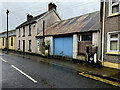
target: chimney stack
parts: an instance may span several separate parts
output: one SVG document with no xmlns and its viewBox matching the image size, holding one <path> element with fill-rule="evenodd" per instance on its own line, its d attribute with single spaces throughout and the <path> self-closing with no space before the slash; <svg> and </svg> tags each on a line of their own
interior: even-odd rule
<svg viewBox="0 0 120 90">
<path fill-rule="evenodd" d="M 56 11 L 57 6 L 53 3 L 52 2 L 48 4 L 48 11 L 55 9 Z"/>
<path fill-rule="evenodd" d="M 33 18 L 33 16 L 28 14 L 27 16 L 27 20 L 29 20 Z"/>
</svg>

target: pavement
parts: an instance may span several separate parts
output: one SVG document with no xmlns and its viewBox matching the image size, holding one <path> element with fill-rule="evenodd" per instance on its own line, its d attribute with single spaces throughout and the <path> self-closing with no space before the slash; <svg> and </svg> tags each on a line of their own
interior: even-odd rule
<svg viewBox="0 0 120 90">
<path fill-rule="evenodd" d="M 113 81 L 120 83 L 120 70 L 106 67 L 100 66 L 91 65 L 91 64 L 84 62 L 80 61 L 78 62 L 70 60 L 69 60 L 58 58 L 57 59 L 52 57 L 43 57 L 39 55 L 35 54 L 21 53 L 22 52 L 9 51 L 9 54 L 12 55 L 19 56 L 25 58 L 31 59 L 36 61 L 39 62 L 45 62 L 49 64 L 52 64 L 68 68 L 79 72 L 83 72 L 87 74 L 92 74 L 90 75 L 98 76 L 104 78 L 106 78 Z"/>
</svg>

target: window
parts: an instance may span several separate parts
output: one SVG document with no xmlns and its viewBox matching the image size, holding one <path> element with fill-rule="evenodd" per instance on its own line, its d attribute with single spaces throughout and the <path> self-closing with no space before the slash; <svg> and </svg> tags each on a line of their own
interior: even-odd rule
<svg viewBox="0 0 120 90">
<path fill-rule="evenodd" d="M 31 25 L 29 25 L 29 36 L 31 36 Z"/>
<path fill-rule="evenodd" d="M 19 29 L 19 38 L 20 36 L 20 27 Z"/>
<path fill-rule="evenodd" d="M 13 37 L 11 37 L 11 46 L 13 46 Z"/>
<path fill-rule="evenodd" d="M 91 34 L 89 35 L 82 35 L 81 38 L 82 41 L 92 41 L 92 35 Z"/>
<path fill-rule="evenodd" d="M 20 49 L 20 41 L 19 39 L 18 45 L 18 49 Z"/>
<path fill-rule="evenodd" d="M 107 44 L 108 48 L 108 52 L 120 52 L 120 34 L 118 33 L 111 33 L 109 34 L 108 35 L 108 46 Z"/>
<path fill-rule="evenodd" d="M 3 39 L 3 47 L 4 45 L 4 37 Z"/>
<path fill-rule="evenodd" d="M 29 40 L 29 50 L 27 51 L 31 51 L 31 40 Z"/>
<path fill-rule="evenodd" d="M 23 27 L 23 38 L 25 35 L 25 27 Z"/>
<path fill-rule="evenodd" d="M 119 0 L 110 0 L 109 9 L 109 13 L 110 15 L 113 14 L 119 13 L 120 11 L 119 6 L 120 8 L 120 4 Z"/>
</svg>

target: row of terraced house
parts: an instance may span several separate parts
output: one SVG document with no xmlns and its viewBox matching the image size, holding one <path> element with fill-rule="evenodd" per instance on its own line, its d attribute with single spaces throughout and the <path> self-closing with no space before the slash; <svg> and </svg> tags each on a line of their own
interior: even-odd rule
<svg viewBox="0 0 120 90">
<path fill-rule="evenodd" d="M 10 30 L 9 32 L 8 45 L 8 49 L 26 53 L 33 53 L 42 55 L 57 56 L 68 58 L 71 60 L 75 59 L 76 60 L 88 61 L 92 61 L 96 63 L 100 62 L 103 66 L 120 69 L 120 25 L 119 21 L 120 15 L 120 2 L 116 0 L 116 1 L 109 0 L 109 2 L 101 2 L 101 7 L 100 11 L 93 12 L 83 15 L 64 20 L 62 20 L 57 12 L 57 6 L 53 3 L 49 3 L 48 6 L 48 11 L 45 12 L 39 15 L 34 17 L 31 15 L 27 15 L 27 20 L 21 24 L 14 30 Z M 2 32 L 1 34 L 0 32 L 0 47 L 1 49 L 5 49 L 7 45 L 6 44 L 6 32 Z"/>
</svg>

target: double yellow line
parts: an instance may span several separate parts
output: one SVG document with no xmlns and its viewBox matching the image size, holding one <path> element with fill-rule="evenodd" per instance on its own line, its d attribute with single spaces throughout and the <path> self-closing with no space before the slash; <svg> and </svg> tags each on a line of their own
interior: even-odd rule
<svg viewBox="0 0 120 90">
<path fill-rule="evenodd" d="M 98 77 L 87 74 L 86 74 L 83 72 L 78 74 L 89 78 L 90 78 L 103 82 L 109 84 L 119 87 L 120 87 L 120 83 L 119 83 L 105 79 Z"/>
</svg>

